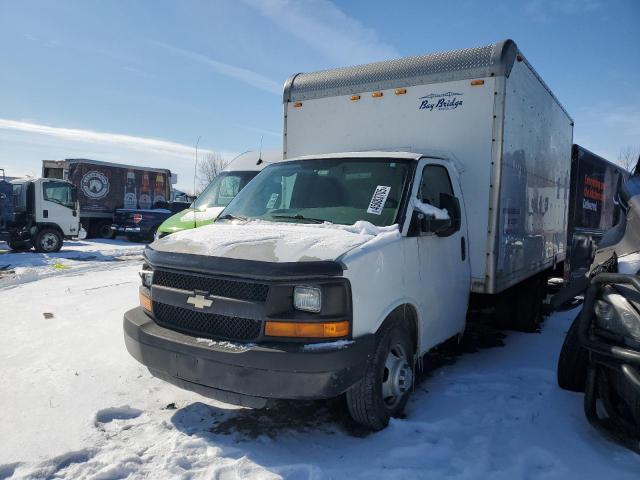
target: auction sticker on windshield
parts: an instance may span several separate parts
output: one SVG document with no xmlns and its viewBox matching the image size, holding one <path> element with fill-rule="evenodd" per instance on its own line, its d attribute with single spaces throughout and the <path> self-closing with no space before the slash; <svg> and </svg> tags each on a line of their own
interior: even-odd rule
<svg viewBox="0 0 640 480">
<path fill-rule="evenodd" d="M 390 191 L 392 187 L 386 186 L 382 186 L 378 185 L 375 190 L 369 205 L 367 212 L 372 214 L 379 215 L 381 214 L 385 204 Z"/>
</svg>

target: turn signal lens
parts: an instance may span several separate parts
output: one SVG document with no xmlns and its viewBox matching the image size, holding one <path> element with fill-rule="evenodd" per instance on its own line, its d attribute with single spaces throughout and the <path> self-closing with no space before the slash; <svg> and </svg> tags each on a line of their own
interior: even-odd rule
<svg viewBox="0 0 640 480">
<path fill-rule="evenodd" d="M 405 88 L 398 88 L 396 89 L 395 90 L 395 95 L 403 95 L 407 93 L 407 89 Z"/>
<path fill-rule="evenodd" d="M 352 95 L 350 98 L 351 101 L 355 101 L 360 100 L 361 96 L 359 95 Z"/>
<path fill-rule="evenodd" d="M 296 108 L 298 108 L 302 107 L 302 102 L 296 102 L 292 105 Z"/>
<path fill-rule="evenodd" d="M 471 86 L 479 86 L 484 85 L 485 81 L 480 79 L 478 80 L 472 80 L 471 82 Z"/>
<path fill-rule="evenodd" d="M 139 295 L 140 304 L 144 310 L 151 313 L 152 311 L 152 303 L 151 298 L 141 291 L 140 290 Z"/>
<path fill-rule="evenodd" d="M 373 92 L 371 96 L 374 98 L 378 98 L 383 96 L 383 92 L 381 91 L 375 91 L 377 92 Z"/>
<path fill-rule="evenodd" d="M 265 322 L 265 336 L 280 337 L 320 338 L 331 338 L 344 337 L 349 334 L 349 322 L 345 320 L 337 322 L 289 322 L 269 321 Z"/>
</svg>

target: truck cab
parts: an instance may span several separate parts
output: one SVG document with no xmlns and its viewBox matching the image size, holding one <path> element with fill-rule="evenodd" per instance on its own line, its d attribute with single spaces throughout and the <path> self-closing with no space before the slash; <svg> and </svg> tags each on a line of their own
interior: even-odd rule
<svg viewBox="0 0 640 480">
<path fill-rule="evenodd" d="M 401 415 L 413 387 L 416 365 L 431 348 L 463 333 L 472 303 L 504 312 L 504 318 L 517 320 L 518 329 L 534 330 L 539 322 L 545 277 L 565 256 L 568 183 L 573 121 L 514 44 L 509 39 L 489 46 L 291 76 L 284 87 L 284 160 L 267 166 L 235 197 L 211 225 L 173 234 L 146 248 L 139 307 L 124 313 L 124 334 L 127 350 L 157 377 L 204 395 L 245 406 L 261 407 L 276 399 L 317 399 L 344 395 L 353 420 L 375 431 L 385 427 L 391 417 Z"/>
<path fill-rule="evenodd" d="M 82 236 L 84 232 L 80 228 L 78 212 L 79 208 L 75 186 L 67 181 L 55 179 L 39 178 L 41 179 L 24 179 L 12 181 L 13 213 L 12 218 L 6 222 L 3 234 L 12 250 L 27 250 L 33 247 L 37 252 L 50 253 L 59 251 L 65 238 Z"/>
</svg>

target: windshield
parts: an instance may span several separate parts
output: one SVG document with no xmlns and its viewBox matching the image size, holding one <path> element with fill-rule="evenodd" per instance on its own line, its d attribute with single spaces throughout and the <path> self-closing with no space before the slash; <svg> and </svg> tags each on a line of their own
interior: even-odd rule
<svg viewBox="0 0 640 480">
<path fill-rule="evenodd" d="M 409 180 L 410 162 L 405 160 L 336 158 L 332 159 L 306 160 L 270 165 L 245 188 L 225 210 L 219 220 L 238 218 L 261 219 L 271 221 L 310 223 L 320 223 L 326 221 L 338 224 L 350 225 L 359 220 L 366 220 L 377 226 L 387 226 L 396 223 L 403 193 Z"/>
<path fill-rule="evenodd" d="M 246 172 L 224 172 L 215 177 L 194 202 L 193 207 L 199 210 L 204 210 L 211 207 L 226 207 L 230 202 L 258 172 L 252 171 Z"/>
</svg>

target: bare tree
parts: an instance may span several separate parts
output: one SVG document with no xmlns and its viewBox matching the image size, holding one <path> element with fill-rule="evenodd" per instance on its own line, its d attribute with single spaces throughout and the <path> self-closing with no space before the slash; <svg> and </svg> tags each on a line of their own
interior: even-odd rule
<svg viewBox="0 0 640 480">
<path fill-rule="evenodd" d="M 634 147 L 629 145 L 621 149 L 618 155 L 618 164 L 622 167 L 629 171 L 631 171 L 636 165 L 640 156 L 640 147 Z"/>
<path fill-rule="evenodd" d="M 219 175 L 222 170 L 226 167 L 229 162 L 223 158 L 219 152 L 208 152 L 204 158 L 198 162 L 197 173 L 197 177 L 200 185 L 197 194 L 198 194 L 215 178 Z"/>
</svg>

